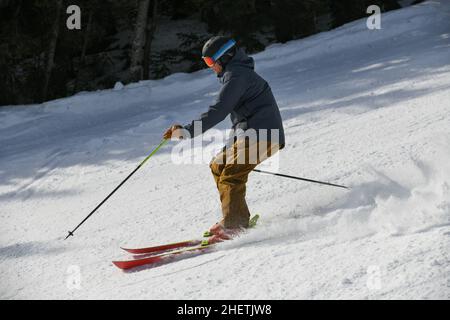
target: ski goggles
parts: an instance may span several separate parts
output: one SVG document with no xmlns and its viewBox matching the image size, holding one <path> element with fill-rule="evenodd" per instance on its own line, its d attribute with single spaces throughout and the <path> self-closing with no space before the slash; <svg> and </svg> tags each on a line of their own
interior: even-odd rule
<svg viewBox="0 0 450 320">
<path fill-rule="evenodd" d="M 213 67 L 214 65 L 221 56 L 236 44 L 236 42 L 232 39 L 226 43 L 211 57 L 202 56 L 202 58 L 208 67 Z"/>
</svg>

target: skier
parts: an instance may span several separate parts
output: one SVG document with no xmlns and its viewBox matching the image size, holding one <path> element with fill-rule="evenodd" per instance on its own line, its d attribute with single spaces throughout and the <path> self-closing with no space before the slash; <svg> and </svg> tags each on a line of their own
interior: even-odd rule
<svg viewBox="0 0 450 320">
<path fill-rule="evenodd" d="M 260 163 L 284 147 L 285 142 L 282 121 L 278 107 L 270 87 L 267 82 L 254 71 L 254 60 L 246 55 L 242 48 L 238 48 L 235 41 L 229 37 L 215 36 L 208 40 L 203 47 L 202 57 L 207 66 L 217 74 L 222 87 L 216 102 L 204 113 L 197 119 L 186 125 L 174 124 L 164 132 L 164 139 L 182 139 L 187 136 L 192 138 L 203 133 L 217 124 L 230 115 L 234 131 L 232 139 L 211 161 L 210 166 L 220 197 L 222 209 L 223 219 L 211 227 L 210 233 L 214 235 L 210 239 L 210 243 L 230 239 L 249 226 L 250 213 L 245 200 L 246 184 L 250 172 Z M 197 130 L 198 126 L 197 120 L 201 123 L 201 130 Z"/>
</svg>

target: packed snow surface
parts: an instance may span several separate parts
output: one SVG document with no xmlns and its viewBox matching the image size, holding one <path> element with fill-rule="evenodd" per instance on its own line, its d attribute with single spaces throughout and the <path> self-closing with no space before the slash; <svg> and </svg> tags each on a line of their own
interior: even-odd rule
<svg viewBox="0 0 450 320">
<path fill-rule="evenodd" d="M 203 142 L 205 156 L 202 163 L 174 163 L 172 155 L 176 142 L 168 143 L 153 157 L 68 240 L 63 238 L 160 143 L 163 130 L 174 122 L 186 123 L 205 111 L 221 87 L 209 69 L 190 74 L 175 74 L 159 81 L 146 81 L 97 92 L 84 92 L 71 97 L 31 106 L 0 107 L 0 299 L 91 299 L 95 298 L 176 299 L 450 299 L 450 1 L 430 1 L 382 15 L 381 30 L 368 30 L 365 19 L 304 39 L 271 46 L 254 56 L 257 70 L 271 85 L 280 107 L 285 126 L 287 146 L 280 152 L 277 172 L 348 185 L 352 189 L 346 190 L 256 173 L 250 174 L 247 195 L 250 210 L 261 215 L 258 227 L 235 240 L 218 245 L 217 251 L 176 261 L 170 264 L 124 272 L 112 265 L 111 260 L 130 258 L 119 246 L 138 247 L 195 238 L 220 219 L 220 202 L 207 164 L 211 156 L 222 145 L 207 135 Z M 224 132 L 229 126 L 228 118 L 217 127 Z"/>
</svg>

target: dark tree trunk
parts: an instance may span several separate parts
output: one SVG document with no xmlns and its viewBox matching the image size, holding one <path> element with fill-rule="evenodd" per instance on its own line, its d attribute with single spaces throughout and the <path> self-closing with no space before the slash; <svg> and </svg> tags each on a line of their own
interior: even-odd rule
<svg viewBox="0 0 450 320">
<path fill-rule="evenodd" d="M 88 21 L 86 29 L 84 36 L 82 50 L 80 58 L 80 63 L 83 65 L 85 61 L 86 51 L 88 46 L 90 34 L 91 34 L 93 20 L 94 8 L 92 7 L 89 13 Z"/>
<path fill-rule="evenodd" d="M 16 3 L 16 7 L 17 6 L 14 12 L 13 20 L 14 22 L 14 29 L 13 27 L 14 34 L 13 38 L 16 39 L 18 38 L 18 29 L 19 19 L 18 19 L 22 4 L 22 0 L 18 0 Z"/>
<path fill-rule="evenodd" d="M 151 46 L 153 39 L 154 35 L 156 31 L 158 15 L 158 0 L 153 0 L 153 10 L 151 22 L 148 24 L 147 29 L 146 42 L 144 54 L 143 69 L 143 79 L 148 80 L 149 78 L 151 56 L 150 58 L 151 50 Z"/>
<path fill-rule="evenodd" d="M 77 92 L 80 88 L 80 83 L 81 71 L 85 66 L 86 51 L 87 51 L 89 40 L 91 33 L 92 29 L 94 12 L 95 8 L 93 5 L 90 9 L 89 14 L 87 25 L 84 34 L 82 49 L 80 56 L 80 60 L 77 72 L 77 74 L 75 82 L 74 91 Z"/>
<path fill-rule="evenodd" d="M 148 19 L 148 15 L 150 0 L 139 0 L 138 7 L 135 29 L 135 34 L 134 39 L 132 44 L 130 70 L 129 69 L 130 77 L 130 81 L 138 81 L 143 79 L 143 65 L 144 51 L 146 40 L 146 32 Z"/>
<path fill-rule="evenodd" d="M 56 50 L 56 46 L 59 34 L 59 30 L 63 0 L 57 0 L 56 7 L 56 14 L 53 26 L 52 27 L 49 48 L 47 54 L 46 64 L 44 76 L 44 80 L 42 92 L 42 101 L 46 101 L 48 95 L 48 91 L 51 75 L 54 65 L 54 59 Z"/>
</svg>

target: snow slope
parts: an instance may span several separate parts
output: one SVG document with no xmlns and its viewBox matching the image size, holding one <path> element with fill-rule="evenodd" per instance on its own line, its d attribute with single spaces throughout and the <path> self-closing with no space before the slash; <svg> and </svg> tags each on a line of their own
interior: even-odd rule
<svg viewBox="0 0 450 320">
<path fill-rule="evenodd" d="M 162 266 L 124 273 L 113 266 L 110 260 L 128 257 L 118 246 L 132 247 L 188 239 L 200 234 L 220 218 L 219 201 L 207 164 L 210 156 L 205 156 L 204 164 L 174 164 L 171 159 L 172 142 L 158 153 L 84 225 L 67 241 L 61 240 L 160 142 L 162 131 L 173 122 L 187 122 L 204 110 L 218 92 L 219 85 L 209 70 L 188 74 L 176 74 L 159 81 L 146 81 L 110 90 L 87 93 L 38 105 L 0 108 L 0 299 L 91 299 L 95 298 L 176 299 L 341 299 L 450 299 L 450 1 L 429 1 L 422 4 L 382 14 L 382 30 L 367 30 L 364 18 L 329 32 L 281 45 L 274 45 L 255 56 L 257 69 L 271 84 L 281 109 L 286 131 L 287 146 L 280 154 L 279 172 L 350 185 L 349 191 L 254 173 L 250 176 L 247 197 L 251 210 L 262 215 L 258 228 L 234 241 L 221 244 L 219 251 Z M 220 143 L 205 143 L 209 151 L 220 149 Z M 227 119 L 218 126 L 223 130 L 229 126 Z"/>
</svg>

